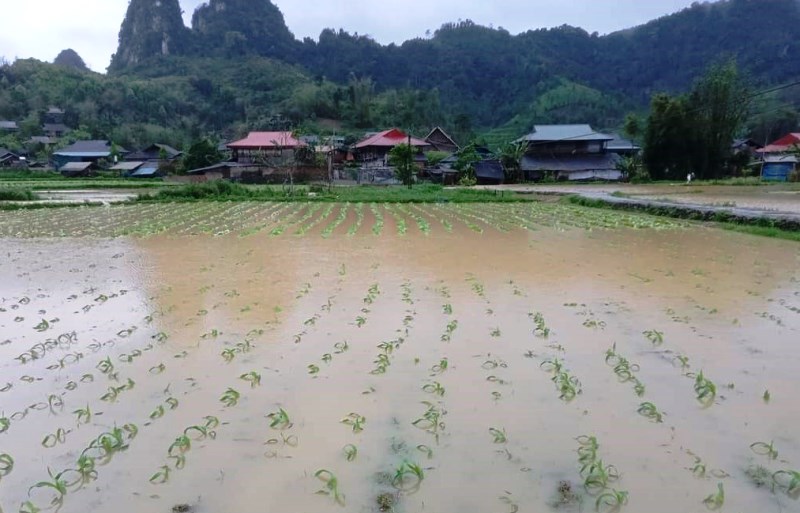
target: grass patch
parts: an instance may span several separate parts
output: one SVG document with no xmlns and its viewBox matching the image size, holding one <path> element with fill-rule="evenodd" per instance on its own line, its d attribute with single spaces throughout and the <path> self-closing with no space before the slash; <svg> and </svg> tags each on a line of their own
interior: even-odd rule
<svg viewBox="0 0 800 513">
<path fill-rule="evenodd" d="M 39 199 L 37 195 L 29 189 L 0 189 L 0 201 L 31 201 Z"/>
<path fill-rule="evenodd" d="M 292 189 L 278 186 L 250 186 L 224 181 L 215 181 L 207 183 L 165 188 L 150 196 L 140 195 L 137 201 L 144 202 L 164 202 L 209 200 L 230 201 L 286 201 L 356 203 L 461 203 L 481 202 L 485 203 L 508 202 L 528 202 L 533 200 L 508 191 L 494 191 L 460 188 L 447 188 L 437 185 L 419 185 L 410 189 L 402 186 L 341 186 L 329 188 L 318 186 L 297 186 Z"/>
</svg>

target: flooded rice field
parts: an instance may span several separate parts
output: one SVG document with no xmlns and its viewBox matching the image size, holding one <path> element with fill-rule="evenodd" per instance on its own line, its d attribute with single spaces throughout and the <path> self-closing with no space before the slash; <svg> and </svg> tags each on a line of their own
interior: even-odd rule
<svg viewBox="0 0 800 513">
<path fill-rule="evenodd" d="M 368 205 L 199 203 L 195 204 L 78 208 L 0 213 L 0 503 L 1 511 L 232 512 L 294 511 L 413 512 L 681 511 L 800 512 L 800 404 L 797 400 L 800 360 L 800 249 L 796 244 L 648 217 L 554 205 Z"/>
</svg>

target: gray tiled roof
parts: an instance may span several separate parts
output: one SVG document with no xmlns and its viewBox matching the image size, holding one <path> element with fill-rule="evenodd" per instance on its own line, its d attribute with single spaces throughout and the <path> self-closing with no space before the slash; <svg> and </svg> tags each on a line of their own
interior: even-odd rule
<svg viewBox="0 0 800 513">
<path fill-rule="evenodd" d="M 108 156 L 111 152 L 111 142 L 104 140 L 86 140 L 84 141 L 76 141 L 75 143 L 55 152 L 55 155 L 68 156 L 72 156 L 78 154 L 85 157 L 88 153 L 97 156 Z M 124 148 L 118 147 L 118 151 L 121 153 L 129 153 Z"/>
<path fill-rule="evenodd" d="M 517 142 L 525 141 L 532 142 L 578 141 L 610 141 L 615 138 L 607 134 L 599 133 L 592 129 L 590 125 L 586 124 L 577 124 L 573 125 L 536 125 L 533 132 L 524 136 L 517 140 Z"/>
</svg>

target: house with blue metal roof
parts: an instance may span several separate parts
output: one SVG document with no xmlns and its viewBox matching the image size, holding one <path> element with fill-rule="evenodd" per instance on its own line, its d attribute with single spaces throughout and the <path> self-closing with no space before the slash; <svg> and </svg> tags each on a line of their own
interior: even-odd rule
<svg viewBox="0 0 800 513">
<path fill-rule="evenodd" d="M 526 145 L 526 150 L 520 164 L 526 180 L 535 181 L 548 177 L 564 181 L 609 180 L 614 181 L 623 179 L 623 173 L 617 169 L 621 156 L 609 151 L 608 145 L 616 137 L 595 131 L 589 124 L 577 124 L 573 125 L 536 125 L 532 132 L 515 141 Z"/>
<path fill-rule="evenodd" d="M 97 165 L 100 160 L 105 160 L 112 163 L 114 159 L 112 153 L 114 152 L 113 143 L 106 140 L 87 140 L 85 141 L 77 141 L 73 144 L 57 151 L 53 155 L 53 161 L 55 169 L 59 170 L 68 163 L 73 162 L 90 162 Z M 116 147 L 116 152 L 120 158 L 130 152 L 120 147 Z"/>
</svg>

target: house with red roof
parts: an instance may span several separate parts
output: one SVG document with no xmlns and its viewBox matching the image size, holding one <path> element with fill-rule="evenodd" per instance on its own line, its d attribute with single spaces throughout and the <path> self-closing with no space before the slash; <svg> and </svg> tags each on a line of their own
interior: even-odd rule
<svg viewBox="0 0 800 513">
<path fill-rule="evenodd" d="M 368 135 L 354 146 L 356 158 L 361 162 L 363 167 L 388 167 L 388 155 L 392 148 L 402 144 L 409 144 L 417 149 L 420 154 L 427 150 L 431 149 L 431 144 L 425 140 L 414 137 L 396 128 Z"/>
<path fill-rule="evenodd" d="M 762 179 L 769 181 L 788 181 L 798 167 L 798 158 L 797 153 L 800 152 L 800 133 L 790 133 L 775 141 L 761 149 L 756 151 L 762 154 L 763 158 L 762 169 Z"/>
<path fill-rule="evenodd" d="M 275 131 L 263 132 L 250 132 L 246 138 L 227 144 L 227 148 L 232 151 L 233 160 L 241 164 L 264 163 L 264 161 L 291 157 L 296 149 L 306 146 L 305 142 L 296 137 L 289 131 Z"/>
</svg>

